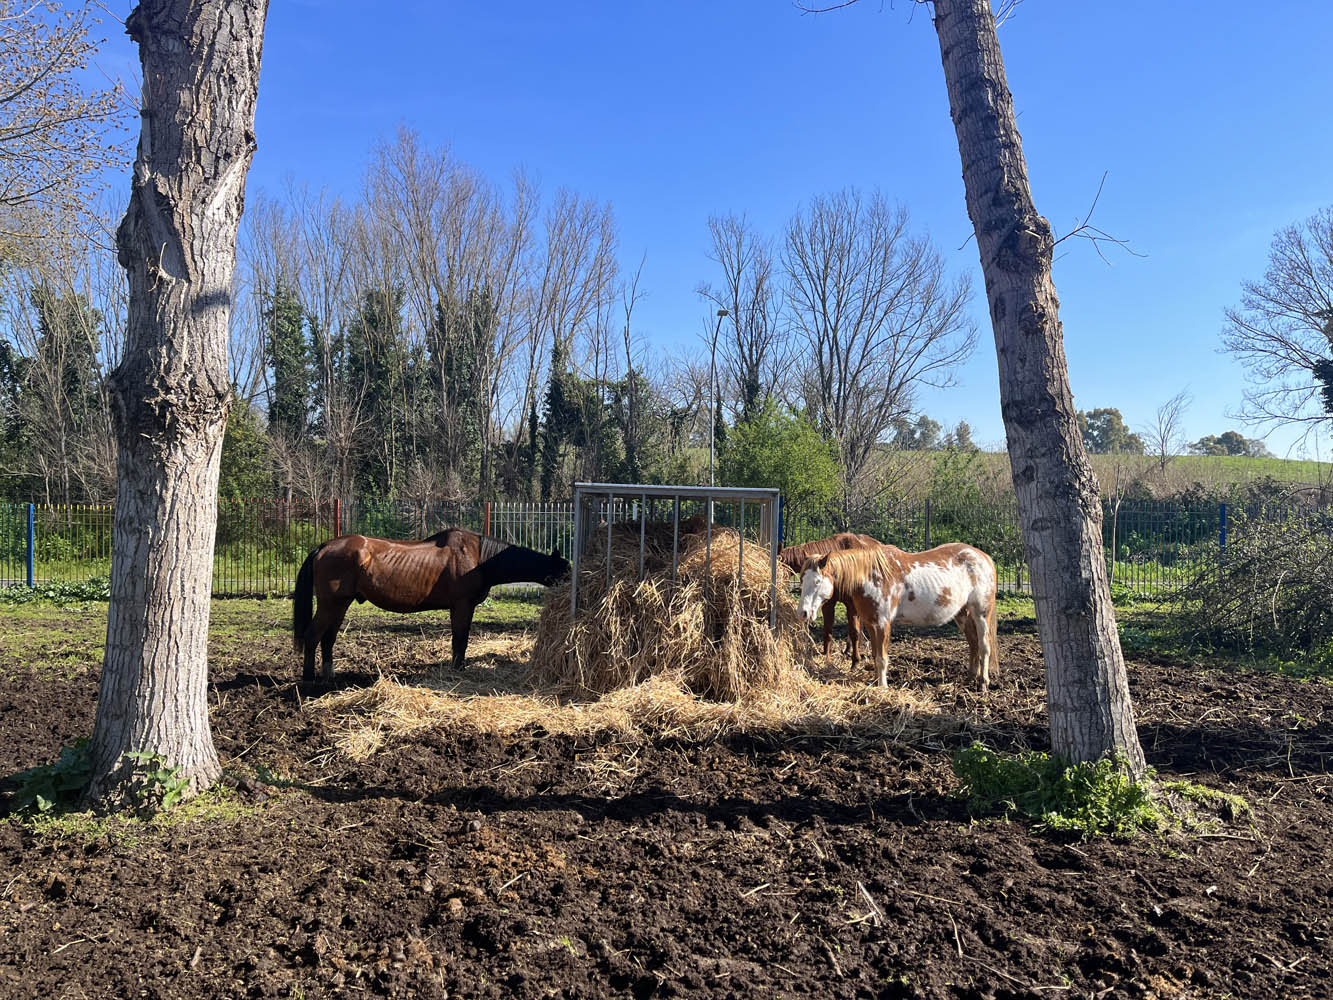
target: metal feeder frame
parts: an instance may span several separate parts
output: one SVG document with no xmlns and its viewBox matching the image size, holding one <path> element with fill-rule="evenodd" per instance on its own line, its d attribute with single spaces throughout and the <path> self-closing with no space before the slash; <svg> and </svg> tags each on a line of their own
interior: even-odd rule
<svg viewBox="0 0 1333 1000">
<path fill-rule="evenodd" d="M 780 546 L 781 496 L 778 488 L 761 488 L 629 484 L 576 482 L 574 486 L 574 527 L 571 584 L 571 615 L 577 615 L 580 568 L 584 546 L 592 531 L 598 529 L 584 500 L 605 498 L 606 526 L 606 568 L 608 586 L 611 579 L 611 550 L 612 528 L 615 521 L 615 500 L 638 500 L 639 542 L 639 580 L 645 577 L 645 546 L 646 524 L 650 499 L 668 498 L 672 500 L 673 539 L 672 544 L 672 581 L 677 575 L 679 540 L 680 503 L 682 498 L 706 501 L 705 578 L 711 586 L 711 541 L 715 502 L 739 503 L 739 565 L 743 565 L 745 519 L 747 502 L 759 505 L 760 545 L 767 543 L 770 559 L 770 627 L 776 631 L 778 553 Z M 737 572 L 737 585 L 739 590 L 741 572 Z"/>
</svg>

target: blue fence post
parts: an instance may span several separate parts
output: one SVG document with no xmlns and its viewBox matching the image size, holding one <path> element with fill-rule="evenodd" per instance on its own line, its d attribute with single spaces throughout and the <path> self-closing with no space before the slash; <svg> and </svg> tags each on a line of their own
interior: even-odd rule
<svg viewBox="0 0 1333 1000">
<path fill-rule="evenodd" d="M 780 494 L 778 498 L 777 521 L 777 533 L 778 543 L 780 550 L 785 544 L 785 510 L 783 498 Z"/>
<path fill-rule="evenodd" d="M 34 588 L 35 538 L 35 506 L 32 502 L 27 507 L 27 542 L 26 567 L 27 587 Z"/>
</svg>

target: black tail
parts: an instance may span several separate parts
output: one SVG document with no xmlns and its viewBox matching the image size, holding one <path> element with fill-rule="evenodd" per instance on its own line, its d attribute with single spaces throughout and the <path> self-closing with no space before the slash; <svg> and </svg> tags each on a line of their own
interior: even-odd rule
<svg viewBox="0 0 1333 1000">
<path fill-rule="evenodd" d="M 310 552 L 300 569 L 297 576 L 293 596 L 293 643 L 295 651 L 304 652 L 304 636 L 310 625 L 313 615 L 314 572 L 313 565 L 314 559 L 323 546 L 321 545 Z"/>
</svg>

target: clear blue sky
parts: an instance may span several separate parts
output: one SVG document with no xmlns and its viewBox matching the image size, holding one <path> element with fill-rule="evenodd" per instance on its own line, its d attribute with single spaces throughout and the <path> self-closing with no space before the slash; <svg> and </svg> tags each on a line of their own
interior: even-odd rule
<svg viewBox="0 0 1333 1000">
<path fill-rule="evenodd" d="M 982 345 L 954 388 L 924 396 L 924 410 L 947 425 L 966 418 L 981 444 L 1003 443 L 996 368 L 977 255 L 965 209 L 958 156 L 933 29 L 924 7 L 872 0 L 826 15 L 806 16 L 786 0 L 679 0 L 675 2 L 352 2 L 348 0 L 271 0 L 250 185 L 277 195 L 288 176 L 349 194 L 358 187 L 370 147 L 405 124 L 499 180 L 522 165 L 550 192 L 561 185 L 614 206 L 627 268 L 647 254 L 639 326 L 658 350 L 695 340 L 709 313 L 692 290 L 709 276 L 706 221 L 710 213 L 743 212 L 773 236 L 805 199 L 849 185 L 879 189 L 905 204 L 957 271 L 973 274 Z M 1087 210 L 1103 172 L 1109 173 L 1093 223 L 1131 242 L 1142 258 L 1109 249 L 1110 268 L 1085 244 L 1071 240 L 1055 267 L 1074 394 L 1078 407 L 1118 406 L 1132 427 L 1148 422 L 1158 404 L 1186 386 L 1196 398 L 1186 420 L 1190 439 L 1238 425 L 1224 414 L 1242 398 L 1242 369 L 1217 351 L 1224 307 L 1237 303 L 1241 280 L 1261 277 L 1272 233 L 1333 202 L 1333 57 L 1333 3 L 1102 3 L 1026 0 L 1000 33 L 1038 208 L 1062 234 Z M 136 58 L 114 23 L 104 61 L 113 66 Z M 1273 452 L 1284 455 L 1295 434 L 1279 431 L 1268 439 Z"/>
</svg>

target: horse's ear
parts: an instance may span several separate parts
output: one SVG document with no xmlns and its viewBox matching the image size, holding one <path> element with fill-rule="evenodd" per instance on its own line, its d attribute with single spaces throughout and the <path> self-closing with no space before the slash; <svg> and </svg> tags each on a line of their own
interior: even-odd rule
<svg viewBox="0 0 1333 1000">
<path fill-rule="evenodd" d="M 829 561 L 829 555 L 831 554 L 826 553 L 819 558 L 817 565 L 820 570 L 827 568 Z"/>
<path fill-rule="evenodd" d="M 563 558 L 558 546 L 552 548 L 551 554 L 553 558 L 559 559 Z"/>
</svg>

